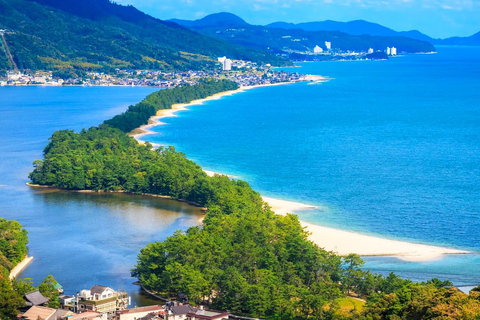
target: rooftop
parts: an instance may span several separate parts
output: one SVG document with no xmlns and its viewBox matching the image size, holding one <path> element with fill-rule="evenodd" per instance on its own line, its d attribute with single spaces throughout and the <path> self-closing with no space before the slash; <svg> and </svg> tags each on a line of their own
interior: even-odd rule
<svg viewBox="0 0 480 320">
<path fill-rule="evenodd" d="M 131 314 L 141 312 L 146 312 L 150 311 L 152 312 L 156 311 L 160 311 L 164 310 L 164 307 L 160 305 L 154 305 L 150 306 L 140 307 L 124 310 L 123 310 L 118 313 L 123 314 Z"/>
<path fill-rule="evenodd" d="M 173 306 L 171 309 L 172 313 L 175 314 L 181 314 L 196 313 L 198 309 L 191 307 L 193 306 L 187 305 L 180 305 L 178 306 Z"/>
<path fill-rule="evenodd" d="M 48 302 L 49 300 L 41 294 L 39 290 L 34 290 L 36 291 L 32 291 L 25 294 L 25 298 L 27 301 L 27 306 L 37 306 L 42 305 Z"/>
<path fill-rule="evenodd" d="M 55 309 L 39 306 L 32 306 L 31 308 L 27 310 L 24 314 L 20 315 L 21 319 L 36 320 L 45 320 L 55 314 L 57 310 Z"/>
</svg>

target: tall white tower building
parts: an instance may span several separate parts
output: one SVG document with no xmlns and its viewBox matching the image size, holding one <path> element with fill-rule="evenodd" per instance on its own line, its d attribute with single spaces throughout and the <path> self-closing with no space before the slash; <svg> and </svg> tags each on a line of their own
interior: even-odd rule
<svg viewBox="0 0 480 320">
<path fill-rule="evenodd" d="M 232 66 L 232 61 L 229 59 L 225 59 L 223 63 L 223 69 L 224 71 L 228 71 L 231 70 Z"/>
<path fill-rule="evenodd" d="M 331 50 L 331 42 L 325 41 L 325 45 L 327 49 L 327 50 Z"/>
</svg>

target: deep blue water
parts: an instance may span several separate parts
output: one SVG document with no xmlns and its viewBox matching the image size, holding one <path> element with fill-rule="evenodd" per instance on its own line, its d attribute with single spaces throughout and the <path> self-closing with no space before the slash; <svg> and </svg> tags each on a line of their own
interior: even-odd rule
<svg viewBox="0 0 480 320">
<path fill-rule="evenodd" d="M 442 47 L 433 55 L 413 55 L 394 58 L 387 61 L 361 61 L 306 63 L 290 71 L 327 76 L 331 81 L 318 85 L 299 84 L 259 88 L 194 107 L 179 113 L 179 117 L 165 119 L 167 125 L 154 128 L 160 134 L 147 137 L 150 141 L 175 146 L 206 169 L 231 174 L 247 181 L 257 190 L 266 195 L 316 205 L 323 209 L 297 212 L 301 219 L 315 223 L 392 238 L 480 251 L 480 48 Z M 367 267 L 380 272 L 395 271 L 418 281 L 435 276 L 452 279 L 458 284 L 480 283 L 480 259 L 478 255 L 446 257 L 439 261 L 423 263 L 406 263 L 393 258 L 367 258 Z"/>
<path fill-rule="evenodd" d="M 198 210 L 188 205 L 163 199 L 115 194 L 104 195 L 62 192 L 31 188 L 25 185 L 34 160 L 42 158 L 42 151 L 54 131 L 62 129 L 78 130 L 100 124 L 104 120 L 124 111 L 129 105 L 137 102 L 156 89 L 135 87 L 0 87 L 0 217 L 19 221 L 29 233 L 29 253 L 35 259 L 20 276 L 33 278 L 37 284 L 51 273 L 62 285 L 68 295 L 97 284 L 110 286 L 115 289 L 126 289 L 133 297 L 133 305 L 150 302 L 133 283 L 136 279 L 130 278 L 130 269 L 135 265 L 137 253 L 149 242 L 164 239 L 178 229 L 184 229 L 197 224 Z"/>
</svg>

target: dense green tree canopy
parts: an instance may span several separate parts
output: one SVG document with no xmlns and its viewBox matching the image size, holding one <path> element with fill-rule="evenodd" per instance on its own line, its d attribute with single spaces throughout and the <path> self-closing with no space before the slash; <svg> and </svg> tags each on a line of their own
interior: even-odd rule
<svg viewBox="0 0 480 320">
<path fill-rule="evenodd" d="M 23 229 L 20 223 L 16 221 L 12 220 L 6 220 L 0 217 L 0 266 L 10 271 L 15 265 L 24 259 L 27 253 L 26 245 L 28 242 L 27 231 Z"/>
<path fill-rule="evenodd" d="M 0 319 L 15 319 L 18 312 L 19 308 L 25 305 L 25 301 L 23 299 L 23 294 L 12 287 L 12 283 L 9 278 L 10 270 L 17 264 L 24 259 L 27 253 L 27 249 L 26 244 L 28 243 L 27 232 L 18 221 L 6 220 L 0 217 Z M 21 285 L 19 281 L 19 287 L 27 287 L 22 285 Z"/>
</svg>

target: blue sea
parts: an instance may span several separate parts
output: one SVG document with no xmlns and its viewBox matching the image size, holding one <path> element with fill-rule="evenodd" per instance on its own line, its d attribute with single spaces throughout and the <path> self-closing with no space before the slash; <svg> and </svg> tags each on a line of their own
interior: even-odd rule
<svg viewBox="0 0 480 320">
<path fill-rule="evenodd" d="M 178 113 L 178 117 L 164 119 L 167 125 L 154 127 L 158 134 L 147 136 L 151 142 L 173 145 L 208 170 L 230 174 L 245 180 L 263 195 L 315 205 L 322 209 L 297 212 L 301 219 L 323 225 L 391 238 L 480 251 L 480 48 L 440 47 L 437 54 L 403 56 L 384 61 L 358 61 L 306 63 L 287 71 L 321 75 L 330 78 L 328 82 L 311 86 L 306 83 L 258 88 L 193 107 Z M 133 296 L 134 306 L 152 303 L 133 283 L 130 273 L 138 253 L 147 243 L 164 239 L 175 231 L 197 224 L 199 211 L 183 203 L 139 196 L 85 194 L 32 189 L 26 186 L 33 161 L 42 157 L 42 150 L 55 130 L 89 128 L 122 111 L 157 89 L 130 87 L 0 87 L 0 217 L 19 220 L 29 232 L 29 252 L 35 259 L 21 276 L 34 278 L 36 283 L 52 273 L 69 294 L 98 284 L 126 290 Z M 406 262 L 390 257 L 365 258 L 367 268 L 380 273 L 395 272 L 405 277 L 420 281 L 435 277 L 452 280 L 455 285 L 480 285 L 480 255 L 470 254 L 419 263 Z"/>
<path fill-rule="evenodd" d="M 330 81 L 315 85 L 305 83 L 259 88 L 199 105 L 178 113 L 178 117 L 163 119 L 168 124 L 153 128 L 159 135 L 148 136 L 148 141 L 174 146 L 206 169 L 232 175 L 248 182 L 263 195 L 315 205 L 322 209 L 296 212 L 302 220 L 337 228 L 402 240 L 480 251 L 480 48 L 440 47 L 437 54 L 399 56 L 386 61 L 353 61 L 304 63 L 287 71 L 326 76 Z M 366 258 L 366 267 L 378 272 L 394 271 L 415 280 L 425 280 L 434 276 L 453 280 L 458 285 L 480 284 L 480 255 L 473 254 L 464 256 L 449 256 L 437 261 L 417 263 L 404 262 L 394 258 Z"/>
</svg>

